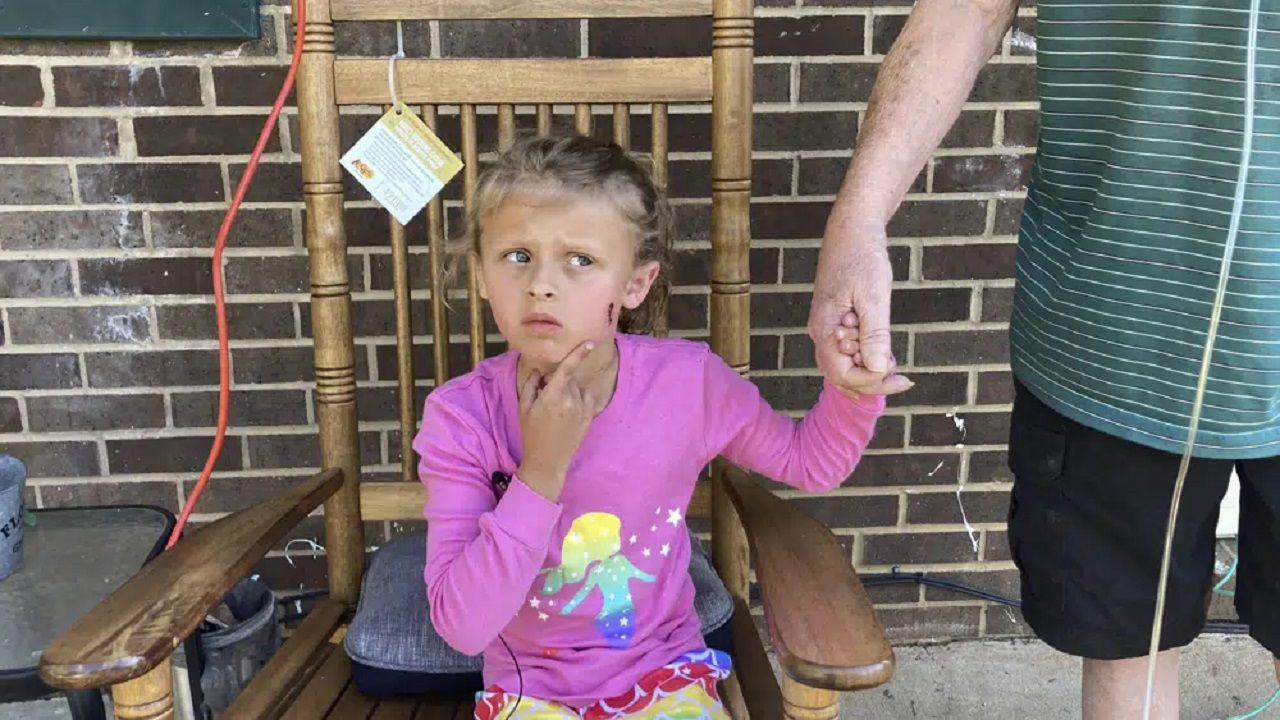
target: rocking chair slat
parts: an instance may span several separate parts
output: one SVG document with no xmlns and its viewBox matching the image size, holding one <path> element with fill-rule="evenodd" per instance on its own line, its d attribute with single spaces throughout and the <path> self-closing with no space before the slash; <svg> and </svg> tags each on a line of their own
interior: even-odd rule
<svg viewBox="0 0 1280 720">
<path fill-rule="evenodd" d="M 416 482 L 415 458 L 411 446 L 416 423 L 416 394 L 414 390 L 412 319 L 411 315 L 409 253 L 405 227 L 393 217 L 389 218 L 392 259 L 396 341 L 398 390 L 397 395 L 400 430 L 401 480 L 405 482 Z"/>
<path fill-rule="evenodd" d="M 442 384 L 449 378 L 448 347 L 449 343 L 449 326 L 446 302 L 447 298 L 444 217 L 442 201 L 438 194 L 429 201 L 427 209 L 427 223 L 432 316 L 433 377 L 437 385 Z M 437 108 L 431 104 L 421 107 L 421 116 L 426 124 L 434 131 L 437 127 Z"/>
<path fill-rule="evenodd" d="M 620 146 L 623 150 L 630 150 L 631 139 L 630 108 L 628 104 L 624 103 L 615 103 L 613 107 L 613 128 L 614 142 Z"/>
<path fill-rule="evenodd" d="M 308 683 L 314 673 L 328 657 L 334 646 L 330 641 L 334 631 L 347 615 L 347 606 L 328 599 L 322 599 L 316 604 L 290 637 L 261 670 L 256 678 L 233 702 L 227 712 L 227 717 L 252 718 L 278 717 Z"/>
<path fill-rule="evenodd" d="M 651 111 L 651 155 L 653 166 L 652 172 L 657 185 L 665 193 L 668 188 L 669 171 L 668 166 L 668 107 L 666 103 L 653 103 Z M 654 335 L 660 337 L 668 336 L 669 329 L 668 302 L 664 297 L 655 309 Z"/>
<path fill-rule="evenodd" d="M 377 705 L 376 701 L 362 694 L 357 688 L 353 682 L 349 682 L 339 699 L 327 716 L 327 720 L 367 720 Z M 335 652 L 343 652 L 342 648 L 337 648 Z"/>
<path fill-rule="evenodd" d="M 417 698 L 394 698 L 379 702 L 370 720 L 414 720 L 421 701 Z"/>
<path fill-rule="evenodd" d="M 349 659 L 343 648 L 331 645 L 326 658 L 319 668 L 299 694 L 296 700 L 282 716 L 282 720 L 314 720 L 327 717 L 351 681 L 351 667 Z"/>
<path fill-rule="evenodd" d="M 536 116 L 536 120 L 537 134 L 542 137 L 550 136 L 552 125 L 553 109 L 552 105 L 546 103 L 537 105 Z"/>
<path fill-rule="evenodd" d="M 577 103 L 575 106 L 575 128 L 578 133 L 582 135 L 591 136 L 593 129 L 593 121 L 592 108 L 589 103 Z"/>
<path fill-rule="evenodd" d="M 498 151 L 505 151 L 512 146 L 517 129 L 515 109 L 514 105 L 507 103 L 498 105 L 498 131 L 499 135 L 498 144 Z"/>
<path fill-rule="evenodd" d="M 470 360 L 472 368 L 483 359 L 485 354 L 485 332 L 483 310 L 483 303 L 480 297 L 478 281 L 478 269 L 474 254 L 470 254 L 467 263 L 467 280 Z M 478 179 L 477 113 L 475 105 L 462 105 L 461 110 L 461 121 L 465 204 L 468 211 L 471 209 Z"/>
</svg>

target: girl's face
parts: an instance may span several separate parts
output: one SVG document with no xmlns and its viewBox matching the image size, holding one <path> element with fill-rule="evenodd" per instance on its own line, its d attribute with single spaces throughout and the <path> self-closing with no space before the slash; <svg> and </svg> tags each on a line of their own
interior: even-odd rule
<svg viewBox="0 0 1280 720">
<path fill-rule="evenodd" d="M 600 344 L 613 338 L 622 309 L 641 305 L 660 269 L 656 262 L 636 263 L 635 229 L 608 200 L 516 190 L 480 221 L 480 291 L 488 299 L 500 332 L 510 345 L 536 367 L 553 368 L 575 347 L 588 339 Z"/>
</svg>

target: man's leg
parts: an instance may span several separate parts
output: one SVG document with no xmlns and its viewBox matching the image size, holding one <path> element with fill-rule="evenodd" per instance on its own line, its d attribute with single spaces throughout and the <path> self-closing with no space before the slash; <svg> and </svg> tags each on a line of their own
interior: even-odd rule
<svg viewBox="0 0 1280 720">
<path fill-rule="evenodd" d="M 1280 457 L 1240 461 L 1237 467 L 1241 484 L 1239 542 L 1239 564 L 1237 572 L 1235 603 L 1241 620 L 1250 626 L 1250 635 L 1274 655 L 1277 679 L 1280 683 L 1280 609 Z"/>
<path fill-rule="evenodd" d="M 1067 419 L 1019 385 L 1012 416 L 1009 459 L 1015 478 L 1010 507 L 1009 536 L 1013 560 L 1020 570 L 1024 619 L 1041 640 L 1059 651 L 1085 659 L 1082 688 L 1083 718 L 1141 718 L 1145 695 L 1147 654 L 1169 509 L 1180 458 L 1084 426 Z M 1206 597 L 1211 588 L 1217 511 L 1229 481 L 1231 461 L 1193 461 L 1182 501 L 1174 543 L 1162 637 L 1154 719 L 1177 718 L 1177 648 L 1191 642 L 1204 626 Z"/>
<path fill-rule="evenodd" d="M 1082 720 L 1129 720 L 1142 717 L 1147 677 L 1147 657 L 1119 660 L 1084 660 L 1082 676 Z M 1156 685 L 1151 718 L 1161 720 L 1176 720 L 1179 716 L 1178 673 L 1179 649 L 1163 651 L 1158 657 Z"/>
</svg>

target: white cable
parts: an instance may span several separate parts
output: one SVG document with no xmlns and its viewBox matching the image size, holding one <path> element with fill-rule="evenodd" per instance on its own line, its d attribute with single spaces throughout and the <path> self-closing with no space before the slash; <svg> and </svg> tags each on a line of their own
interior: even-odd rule
<svg viewBox="0 0 1280 720">
<path fill-rule="evenodd" d="M 391 99 L 393 108 L 398 108 L 399 104 L 396 79 L 395 68 L 396 61 L 406 57 L 404 50 L 403 33 L 402 25 L 398 22 L 396 26 L 397 36 L 397 52 L 388 58 L 388 81 Z"/>
<path fill-rule="evenodd" d="M 1213 352 L 1232 263 L 1246 191 L 1253 142 L 1256 49 L 1260 0 L 1251 0 L 1248 34 L 1242 146 L 1232 211 L 1198 379 L 1186 442 L 1174 488 L 1164 544 L 1148 658 L 1147 679 L 1143 711 L 1143 720 L 1150 720 L 1153 706 L 1157 663 L 1163 626 L 1163 616 L 1167 601 L 1167 587 L 1171 561 L 1172 545 L 1181 498 L 1195 445 Z"/>
</svg>

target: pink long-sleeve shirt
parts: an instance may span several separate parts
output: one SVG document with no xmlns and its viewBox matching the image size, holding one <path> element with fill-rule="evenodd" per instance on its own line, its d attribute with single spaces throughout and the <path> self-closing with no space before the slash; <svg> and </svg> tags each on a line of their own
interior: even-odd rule
<svg viewBox="0 0 1280 720">
<path fill-rule="evenodd" d="M 800 423 L 771 409 L 754 384 L 738 375 L 703 343 L 618 334 L 619 374 L 613 398 L 592 423 L 571 463 L 559 502 L 550 502 L 515 476 L 522 456 L 515 352 L 495 357 L 430 393 L 414 447 L 421 457 L 420 478 L 426 486 L 427 560 L 424 573 L 434 629 L 463 654 L 484 654 L 484 682 L 515 692 L 520 684 L 512 653 L 518 662 L 525 695 L 580 705 L 624 693 L 644 674 L 703 644 L 689 568 L 691 547 L 684 515 L 701 471 L 716 455 L 808 492 L 836 488 L 854 469 L 885 406 L 883 397 L 848 398 L 826 384 L 816 405 Z M 495 471 L 513 476 L 504 492 L 494 480 Z"/>
</svg>

